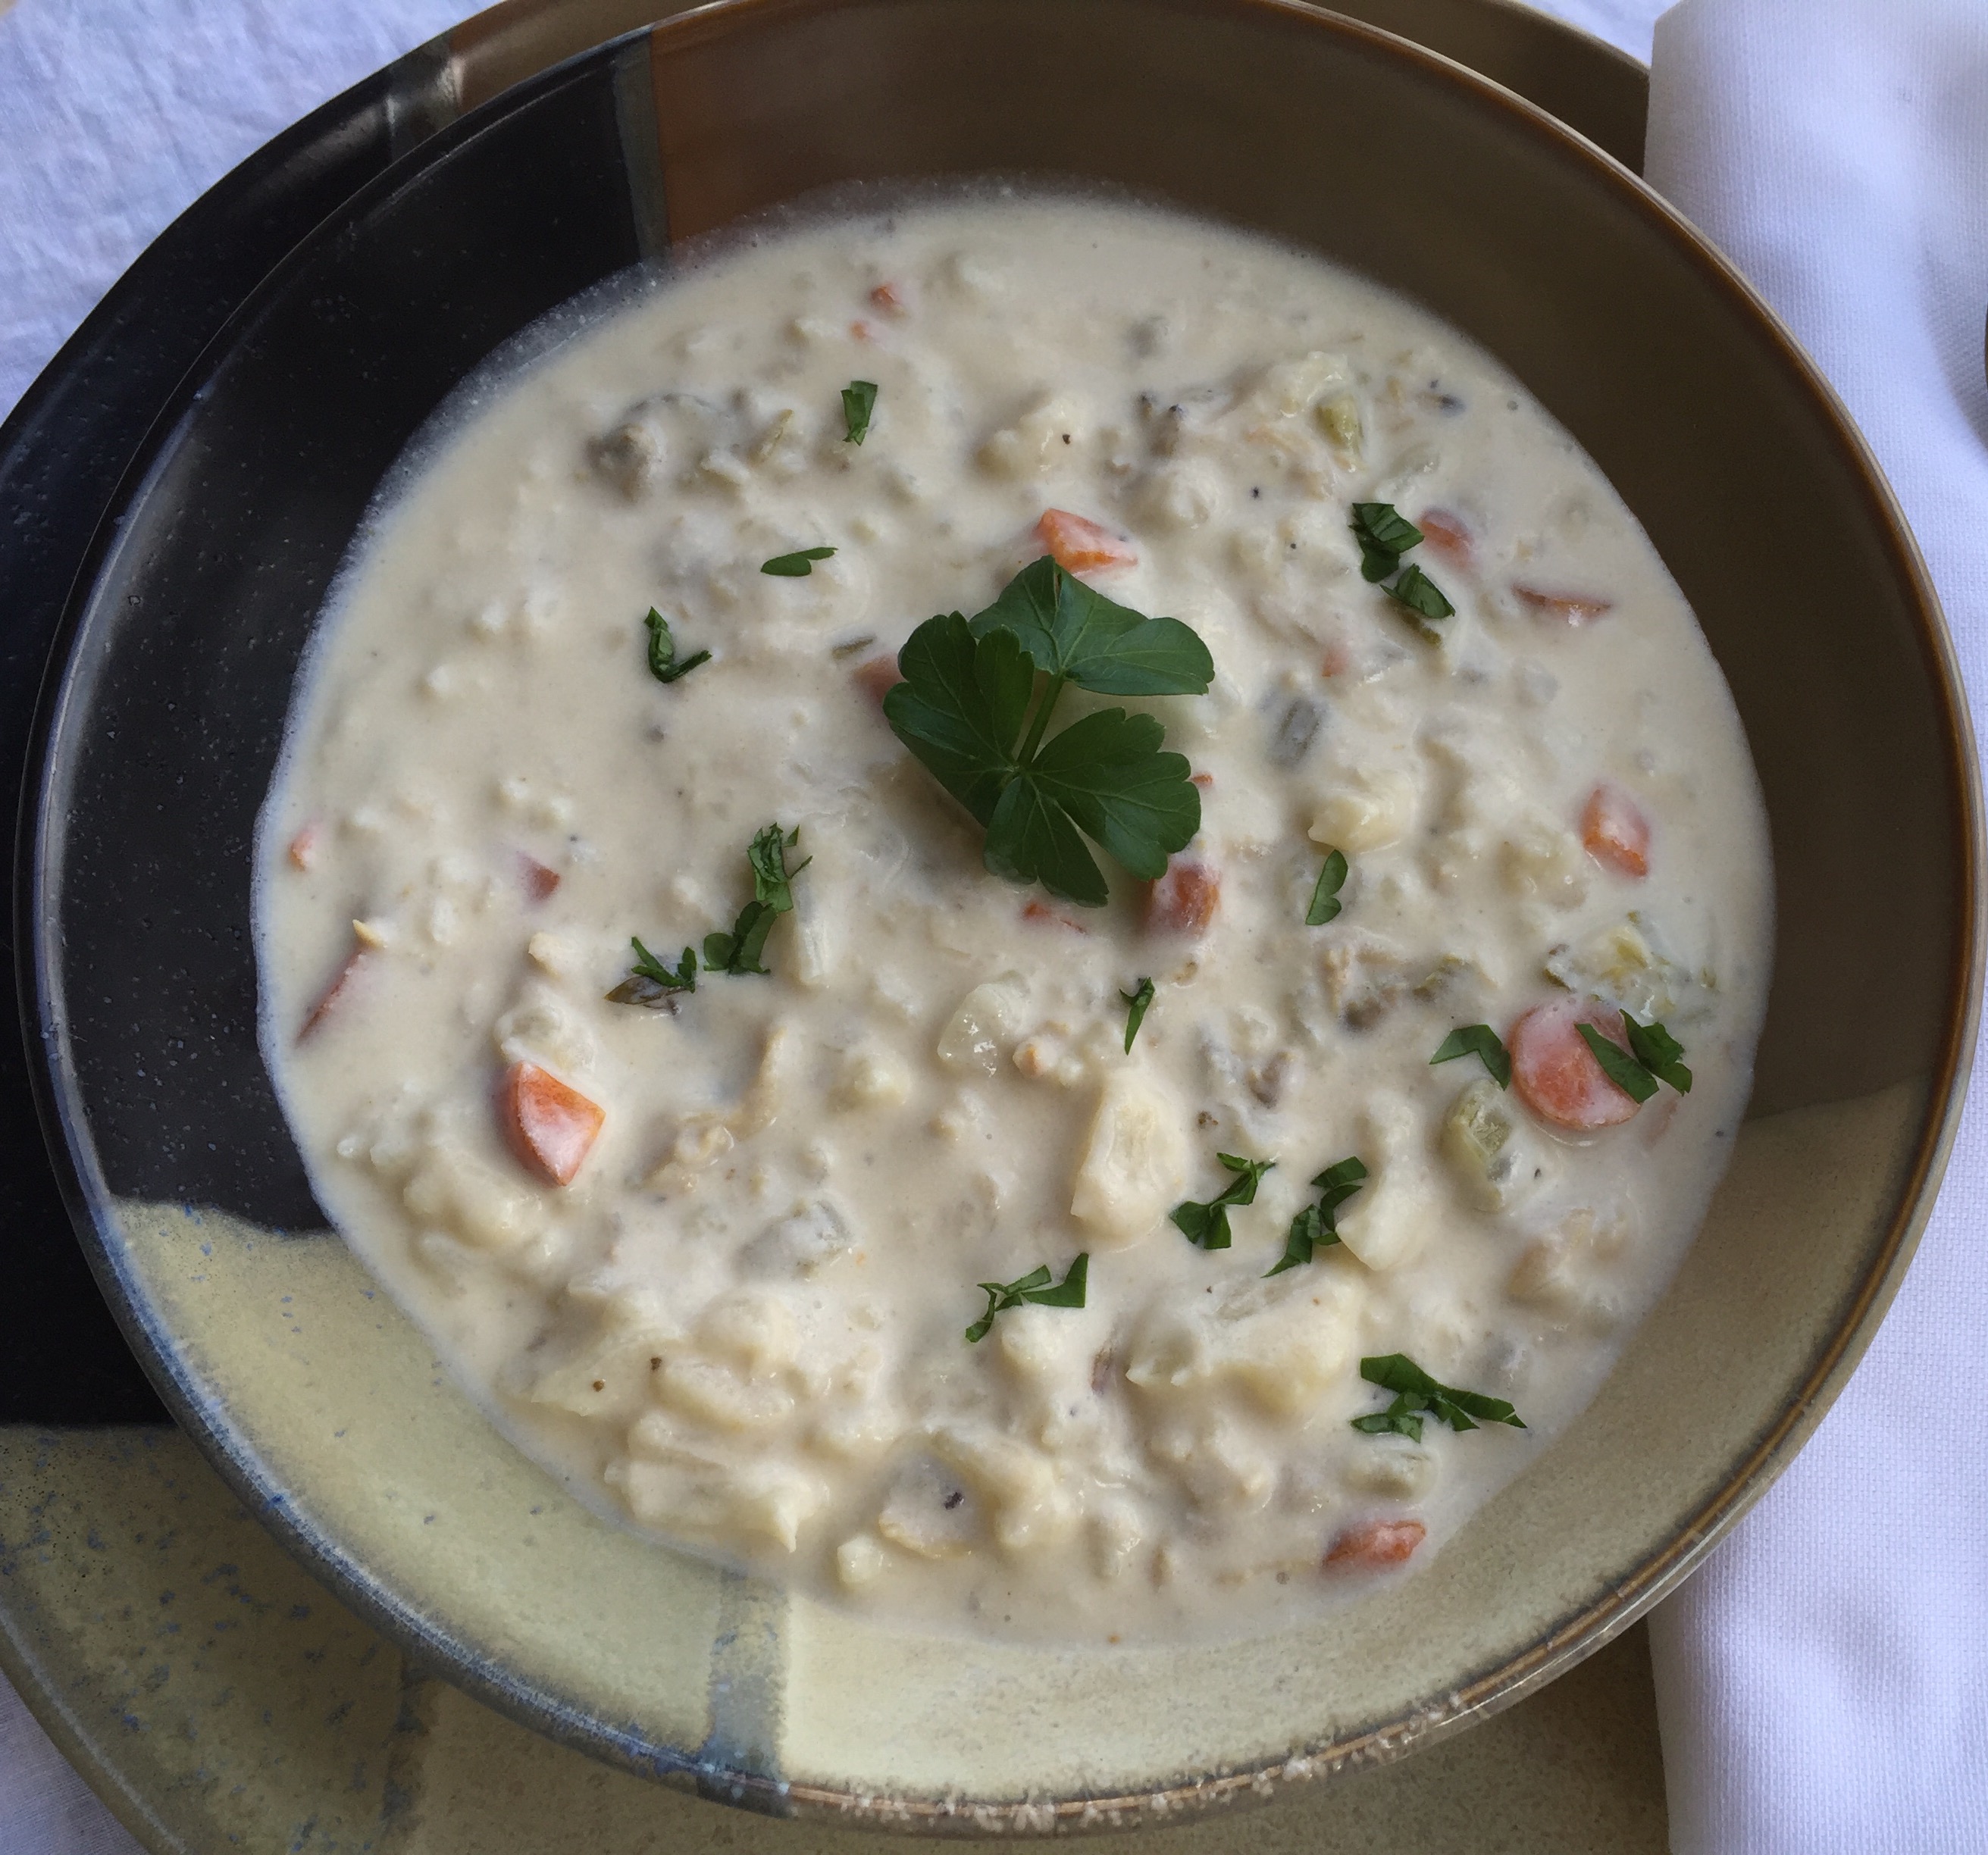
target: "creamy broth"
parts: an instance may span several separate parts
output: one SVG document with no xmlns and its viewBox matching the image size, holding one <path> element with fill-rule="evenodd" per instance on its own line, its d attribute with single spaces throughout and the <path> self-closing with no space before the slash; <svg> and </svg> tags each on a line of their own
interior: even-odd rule
<svg viewBox="0 0 1988 1855">
<path fill-rule="evenodd" d="M 800 224 L 733 241 L 570 327 L 549 351 L 479 384 L 381 498 L 320 630 L 258 841 L 258 928 L 266 1053 L 322 1204 L 497 1422 L 583 1499 L 661 1536 L 915 1627 L 1100 1640 L 1259 1629 L 1412 1573 L 1581 1410 L 1697 1229 L 1745 1103 L 1768 975 L 1770 867 L 1759 791 L 1732 700 L 1685 600 L 1598 468 L 1498 364 L 1425 312 L 1317 258 L 1157 209 L 1003 194 Z M 908 636 L 932 613 L 978 613 L 1052 544 L 1110 601 L 1191 626 L 1213 658 L 1205 694 L 1063 694 L 1055 728 L 1107 708 L 1151 715 L 1192 769 L 1201 826 L 1151 887 L 1100 853 L 1109 903 L 1087 908 L 989 873 L 979 826 L 894 733 L 881 701 Z M 1625 1042 L 1621 1009 L 1675 1036 L 1694 1083 L 1633 1104 L 1577 1039 L 1576 1017 Z M 757 973 L 712 971 L 705 936 L 732 932 L 756 892 L 747 846 L 776 821 L 793 905 L 773 919 Z M 1422 535 L 1403 555 L 1455 610 L 1430 618 L 1364 576 L 1353 505 L 1390 504 Z M 1391 1405 L 1361 1360 L 1394 1354 L 1520 1417 L 1459 1428 Z M 1206 1248 L 1171 1216 L 1241 1181 L 1217 1157 L 1275 1163 Z M 993 1283 L 1062 1282 L 1083 1256 L 1083 1306 L 1007 1306 L 970 1342 Z M 1324 1169 L 1353 1158 L 1366 1174 L 1274 1275 Z M 1509 1090 L 1482 1055 L 1431 1062 L 1452 1031 L 1488 1025 L 1518 1059 Z M 634 936 L 671 969 L 691 950 L 695 991 L 629 981 Z M 651 672 L 651 607 L 678 655 L 710 657 L 667 683 Z M 1331 851 L 1347 860 L 1338 913 L 1312 908 Z M 860 444 L 841 395 L 856 380 L 877 388 Z M 769 559 L 826 547 L 805 574 L 767 574 Z M 1127 994 L 1152 995 L 1128 1053 Z"/>
</svg>

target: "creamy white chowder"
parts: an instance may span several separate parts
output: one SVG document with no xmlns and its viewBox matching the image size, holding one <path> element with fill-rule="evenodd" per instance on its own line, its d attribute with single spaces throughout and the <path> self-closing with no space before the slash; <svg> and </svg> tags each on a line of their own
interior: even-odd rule
<svg viewBox="0 0 1988 1855">
<path fill-rule="evenodd" d="M 1770 859 L 1758 786 L 1728 690 L 1679 590 L 1597 467 L 1498 364 L 1429 314 L 1316 258 L 1155 208 L 999 194 L 797 224 L 731 239 L 474 390 L 380 500 L 319 631 L 259 838 L 257 922 L 267 1055 L 323 1205 L 498 1423 L 584 1499 L 655 1533 L 916 1627 L 1099 1640 L 1256 1629 L 1412 1573 L 1582 1408 L 1697 1229 L 1746 1101 L 1769 963 Z M 1155 885 L 1097 853 L 1110 901 L 1089 907 L 989 873 L 982 831 L 886 719 L 900 647 L 933 613 L 976 613 L 1046 553 L 1117 607 L 1181 620 L 1212 658 L 1205 694 L 1063 693 L 1051 734 L 1107 708 L 1155 717 L 1201 816 Z M 725 971 L 722 944 L 771 895 L 759 973 Z M 1216 1235 L 1228 1156 L 1271 1166 Z M 1581 1020 L 1649 1093 L 1640 1106 L 1604 1069 Z M 1413 1394 L 1416 1373 L 1472 1395 L 1462 1408 Z M 1057 1304 L 988 1295 L 1035 1272 Z"/>
</svg>

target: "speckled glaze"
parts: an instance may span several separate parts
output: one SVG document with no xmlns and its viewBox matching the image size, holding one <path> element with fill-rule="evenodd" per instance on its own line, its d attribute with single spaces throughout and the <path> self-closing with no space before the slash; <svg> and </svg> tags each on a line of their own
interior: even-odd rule
<svg viewBox="0 0 1988 1855">
<path fill-rule="evenodd" d="M 60 1434 L 0 1428 L 0 1669 L 29 1698 L 49 1731 L 141 1843 L 157 1855 L 201 1855 L 235 1848 L 319 1855 L 884 1855 L 944 1846 L 925 1839 L 742 1816 L 683 1788 L 654 1786 L 532 1732 L 466 1697 L 372 1630 L 283 1553 L 181 1435 L 155 1429 Z M 1165 1832 L 1132 1832 L 1112 1845 L 1134 1855 L 1361 1855 L 1381 1847 L 1462 1855 L 1661 1855 L 1665 1846 L 1662 1779 L 1644 1634 L 1638 1627 L 1540 1695 L 1470 1734 L 1348 1785 L 1310 1787 L 1245 1816 L 1222 1811 Z"/>
<path fill-rule="evenodd" d="M 1810 508 L 1778 516 L 1849 532 L 1871 610 L 1811 607 L 1804 620 L 1898 667 L 1892 713 L 1925 741 L 1935 818 L 1917 840 L 1938 928 L 1931 994 L 1902 1010 L 1851 1086 L 1801 1023 L 1770 1018 L 1754 1109 L 1705 1234 L 1601 1395 L 1547 1461 L 1490 1505 L 1429 1571 L 1343 1619 L 1269 1643 L 1072 1657 L 881 1636 L 854 1620 L 647 1546 L 586 1512 L 498 1439 L 336 1240 L 107 1188 L 64 1066 L 58 951 L 44 931 L 34 975 L 79 1217 L 95 1267 L 170 1403 L 244 1504 L 234 1509 L 179 1438 L 0 1437 L 0 1627 L 10 1674 L 41 1694 L 46 1718 L 156 1849 L 282 1845 L 411 1850 L 800 1846 L 880 1828 L 956 1833 L 1148 1825 L 1391 1760 L 1518 1701 L 1608 1642 L 1675 1581 L 1793 1455 L 1868 1344 L 1923 1223 L 1958 1112 L 1980 985 L 1979 804 L 1950 654 L 1925 577 L 1875 471 L 1807 365 L 1715 257 L 1625 176 L 1518 103 L 1431 59 L 1272 0 L 1158 0 L 1139 19 L 1153 58 L 1184 32 L 1266 32 L 1297 62 L 1330 42 L 1360 70 L 1420 87 L 1443 134 L 1520 148 L 1541 182 L 1619 233 L 1604 260 L 1668 279 L 1711 366 L 1788 422 Z M 1547 1792 L 1542 1762 L 1600 1771 L 1613 1752 L 1601 1663 L 1493 1728 L 1359 1785 L 1314 1785 L 1246 1828 L 1217 1816 L 1168 1840 L 1200 1845 L 1582 1848 L 1658 1846 L 1646 1736 L 1636 1782 Z M 656 35 L 654 59 L 616 55 L 622 130 L 651 136 L 689 172 L 727 95 L 811 81 L 820 47 L 847 29 L 853 59 L 890 41 L 876 6 L 825 16 L 816 0 L 730 0 Z M 393 86 L 395 147 L 413 148 L 462 106 L 655 12 L 516 0 L 405 62 Z M 1631 153 L 1621 60 L 1491 0 L 1430 5 L 1431 38 L 1458 51 L 1505 31 L 1513 76 L 1547 43 L 1594 100 L 1596 139 Z M 1777 806 L 1807 777 L 1768 696 L 1784 661 L 1699 597 Z M 779 180 L 743 162 L 668 193 L 671 225 L 694 231 Z M 1605 374 L 1583 405 L 1554 407 L 1612 474 L 1635 468 Z M 824 1825 L 746 1824 L 574 1756 L 572 1746 L 705 1797 Z M 205 1593 L 198 1648 L 161 1651 L 161 1592 Z M 1825 654 L 1790 702 L 1871 697 Z M 407 1673 L 408 1657 L 569 1746 L 535 1740 L 448 1688 Z M 1828 971 L 1828 942 L 1814 935 L 1780 958 L 1797 988 Z M 29 919 L 64 873 L 46 832 L 29 868 Z M 366 1624 L 276 1555 L 244 1509 L 269 1526 Z M 1689 593 L 1717 579 L 1710 556 L 1672 559 Z M 827 176 L 775 138 L 765 157 L 809 181 Z M 75 679 L 46 719 L 56 741 L 79 689 Z M 1398 0 L 1371 12 L 1405 26 L 1418 9 Z M 43 792 L 44 822 L 62 816 L 59 782 Z"/>
</svg>

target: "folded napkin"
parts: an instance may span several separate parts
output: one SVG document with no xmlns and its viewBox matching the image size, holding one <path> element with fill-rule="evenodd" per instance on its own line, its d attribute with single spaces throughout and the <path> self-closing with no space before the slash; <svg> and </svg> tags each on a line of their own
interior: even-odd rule
<svg viewBox="0 0 1988 1855">
<path fill-rule="evenodd" d="M 1803 1454 L 1692 1580 L 1652 1619 L 1674 1855 L 1951 1855 L 1988 1850 L 1988 1459 L 1963 1413 L 1988 1350 L 1988 1069 L 1981 1068 L 1932 1221 L 1899 1296 L 1862 1366 Z M 1925 552 L 1954 634 L 1980 735 L 1988 701 L 1988 393 L 1982 353 L 1988 300 L 1988 0 L 1682 0 L 1656 26 L 1647 175 L 1737 262 L 1825 371 L 1874 447 Z"/>
</svg>

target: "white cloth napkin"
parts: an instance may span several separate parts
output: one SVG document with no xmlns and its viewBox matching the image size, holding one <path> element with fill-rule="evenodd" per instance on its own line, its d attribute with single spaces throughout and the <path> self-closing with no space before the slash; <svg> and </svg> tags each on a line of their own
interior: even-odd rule
<svg viewBox="0 0 1988 1855">
<path fill-rule="evenodd" d="M 1946 1855 L 1988 1850 L 1988 1460 L 1965 1413 L 1988 1350 L 1988 1070 L 1980 1068 L 1936 1212 L 1899 1296 L 1861 1368 L 1799 1459 L 1652 1624 L 1675 1855 Z M 1871 441 L 1922 543 L 1954 633 L 1980 735 L 1988 728 L 1988 397 L 1982 350 L 1988 301 L 1988 5 L 1983 0 L 1682 0 L 1656 29 L 1648 177 L 1734 258 L 1822 367 Z"/>
</svg>

